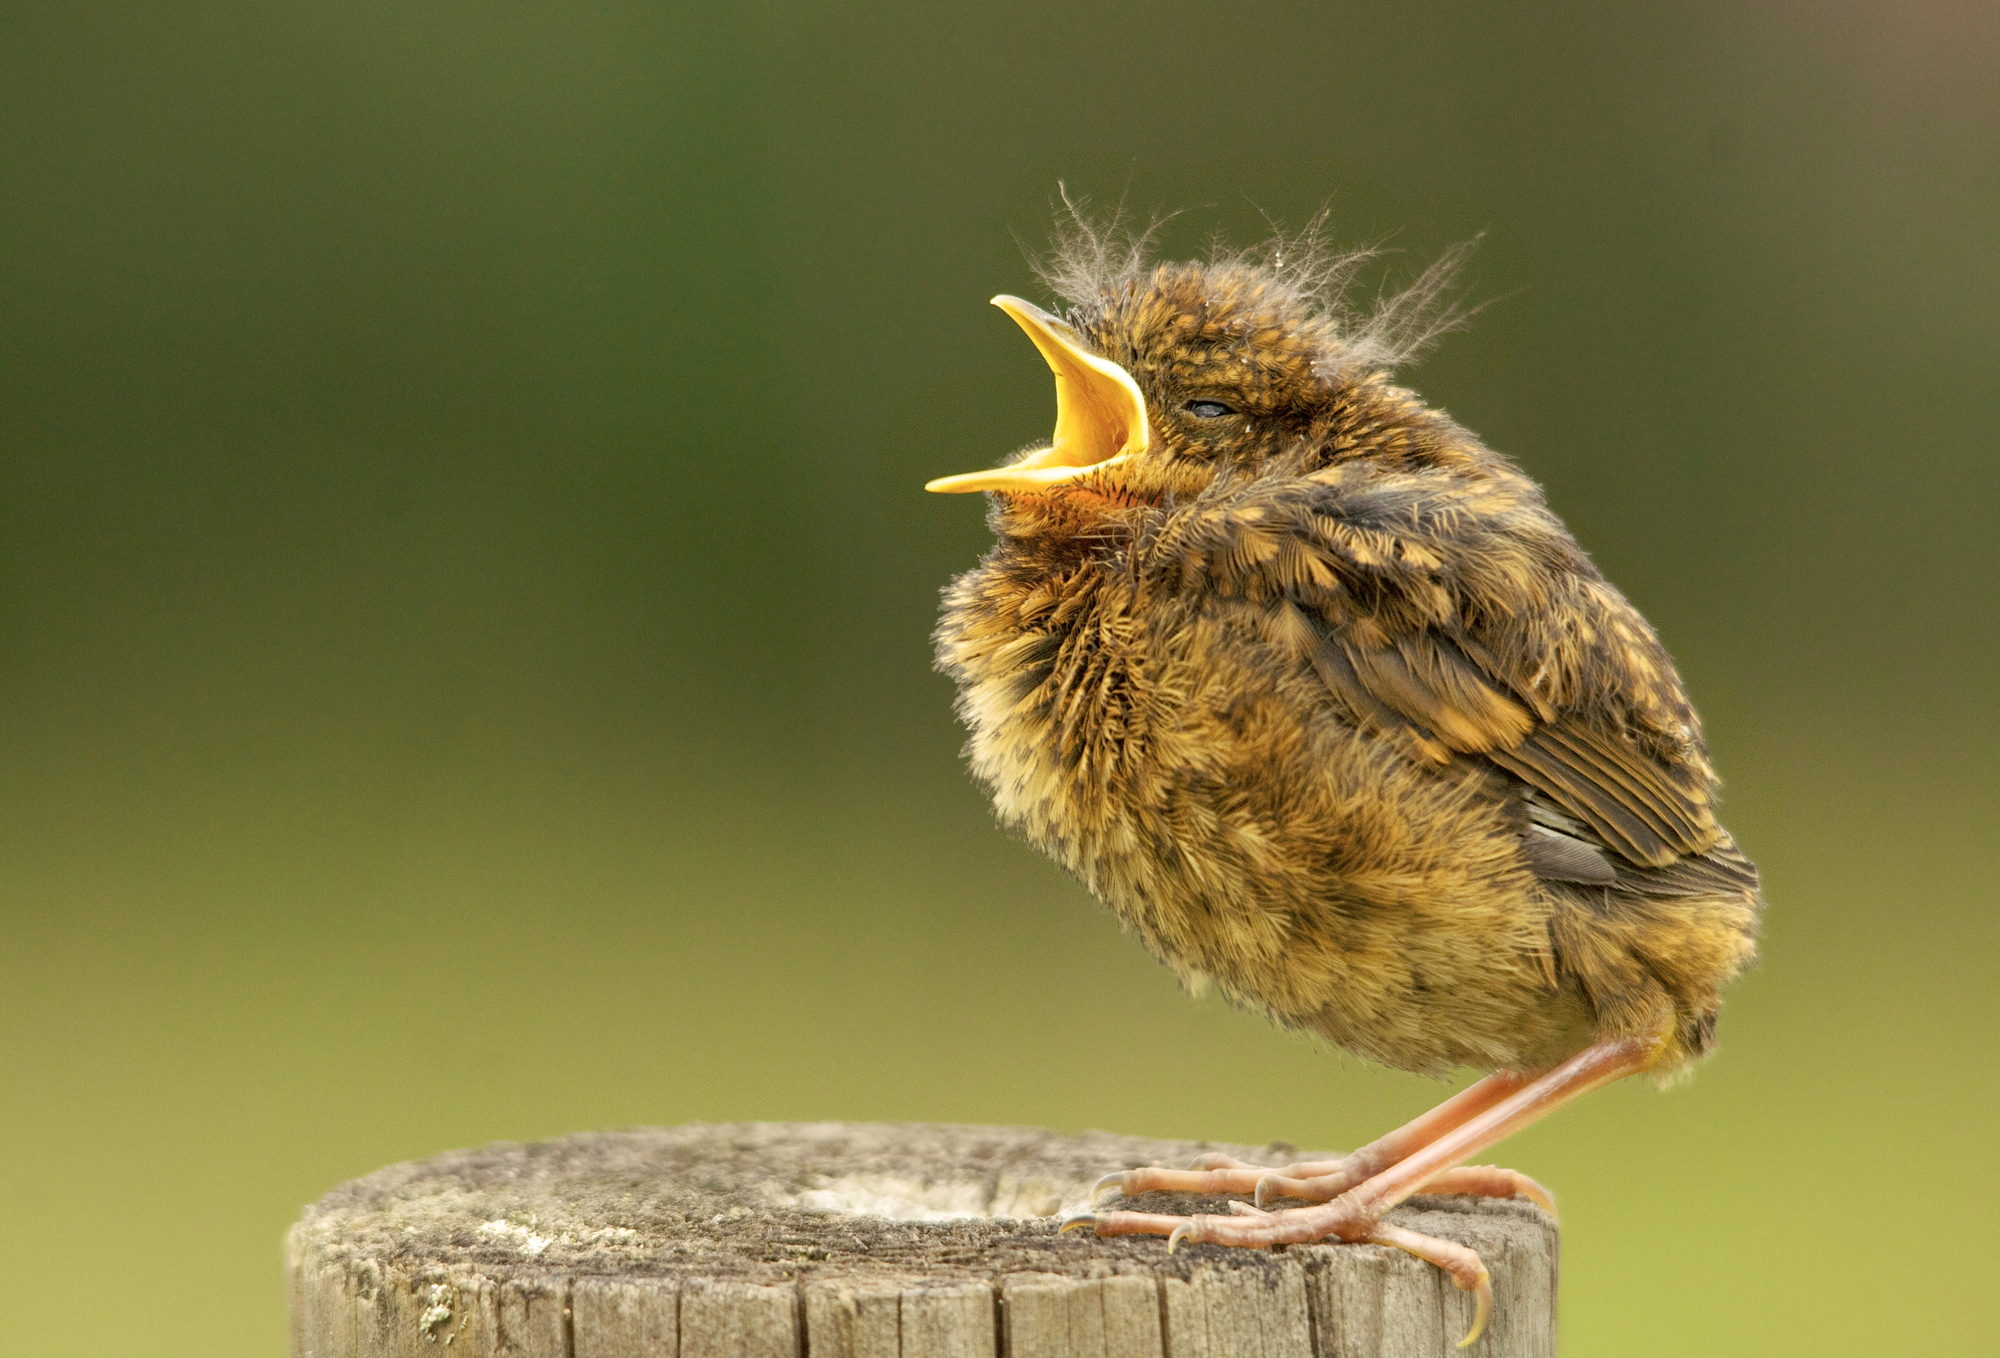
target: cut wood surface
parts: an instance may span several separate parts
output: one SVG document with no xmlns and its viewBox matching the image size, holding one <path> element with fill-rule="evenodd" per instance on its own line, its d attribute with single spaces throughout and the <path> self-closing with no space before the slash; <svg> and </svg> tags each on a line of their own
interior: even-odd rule
<svg viewBox="0 0 2000 1358">
<path fill-rule="evenodd" d="M 310 1208 L 288 1236 L 294 1358 L 498 1358 L 1302 1358 L 1400 1358 L 1451 1353 L 1472 1319 L 1472 1300 L 1434 1268 L 1380 1245 L 1311 1245 L 1266 1252 L 1184 1244 L 1170 1257 L 1161 1238 L 1097 1239 L 1086 1232 L 1055 1233 L 1060 1215 L 1080 1208 L 1099 1174 L 1142 1164 L 1182 1165 L 1205 1150 L 1276 1164 L 1299 1156 L 1291 1146 L 1250 1147 L 1020 1128 L 921 1124 L 750 1124 L 587 1133 L 529 1144 L 507 1143 L 390 1167 L 336 1189 Z M 1528 1202 L 1420 1196 L 1389 1219 L 1414 1230 L 1474 1246 L 1491 1272 L 1498 1302 L 1489 1331 L 1467 1353 L 1496 1358 L 1554 1353 L 1557 1236 L 1553 1220 Z M 1175 1213 L 1227 1212 L 1226 1199 L 1153 1194 L 1126 1204 Z"/>
</svg>

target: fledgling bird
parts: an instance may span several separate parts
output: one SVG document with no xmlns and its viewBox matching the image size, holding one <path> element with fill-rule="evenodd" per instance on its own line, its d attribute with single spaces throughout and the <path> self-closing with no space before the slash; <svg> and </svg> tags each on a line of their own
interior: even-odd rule
<svg viewBox="0 0 2000 1358">
<path fill-rule="evenodd" d="M 1391 1244 L 1438 1265 L 1479 1298 L 1470 1343 L 1492 1307 L 1486 1270 L 1471 1249 L 1391 1226 L 1382 1215 L 1418 1191 L 1549 1197 L 1526 1176 L 1466 1161 L 1571 1098 L 1634 1072 L 1670 1077 L 1710 1050 L 1722 987 L 1751 960 L 1761 902 L 1756 871 L 1714 817 L 1716 778 L 1680 678 L 1649 624 L 1598 571 L 1520 469 L 1390 376 L 1456 317 L 1441 301 L 1457 253 L 1364 316 L 1342 301 L 1362 253 L 1325 252 L 1316 222 L 1304 237 L 1202 263 L 1149 263 L 1144 241 L 1073 218 L 1042 275 L 1067 308 L 1061 317 L 1007 295 L 993 300 L 1023 328 L 1056 374 L 1055 437 L 998 468 L 931 481 L 933 492 L 989 492 L 996 547 L 946 590 L 937 663 L 957 681 L 971 765 L 1005 822 L 1062 863 L 1189 984 L 1208 983 L 1284 1025 L 1412 1072 L 1470 1066 L 1493 1072 L 1414 1122 L 1339 1160 L 1268 1169 L 1227 1161 L 1106 1176 L 1128 1195 L 1160 1189 L 1255 1194 L 1229 1218 L 1109 1211 L 1073 1219 L 1103 1235 L 1144 1234 L 1244 1246 L 1328 1239 Z M 1273 1195 L 1317 1204 L 1263 1211 Z"/>
</svg>

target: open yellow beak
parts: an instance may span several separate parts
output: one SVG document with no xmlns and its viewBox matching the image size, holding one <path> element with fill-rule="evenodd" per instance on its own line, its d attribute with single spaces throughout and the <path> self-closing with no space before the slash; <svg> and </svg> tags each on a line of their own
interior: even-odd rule
<svg viewBox="0 0 2000 1358">
<path fill-rule="evenodd" d="M 984 491 L 1023 492 L 1045 491 L 1093 471 L 1145 453 L 1151 442 L 1144 400 L 1132 377 L 1120 365 L 1086 351 L 1073 330 L 1061 320 L 1016 297 L 1001 294 L 991 300 L 1025 330 L 1055 374 L 1058 410 L 1053 442 L 1006 467 L 939 478 L 926 483 L 926 491 L 945 493 Z"/>
</svg>

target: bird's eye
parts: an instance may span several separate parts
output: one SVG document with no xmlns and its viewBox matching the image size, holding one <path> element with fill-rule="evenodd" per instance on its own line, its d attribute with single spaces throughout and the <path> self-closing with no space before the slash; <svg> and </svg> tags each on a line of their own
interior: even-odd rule
<svg viewBox="0 0 2000 1358">
<path fill-rule="evenodd" d="M 1236 413 L 1233 407 L 1220 402 L 1209 400 L 1196 400 L 1186 403 L 1184 409 L 1200 418 L 1207 419 L 1219 418 Z"/>
</svg>

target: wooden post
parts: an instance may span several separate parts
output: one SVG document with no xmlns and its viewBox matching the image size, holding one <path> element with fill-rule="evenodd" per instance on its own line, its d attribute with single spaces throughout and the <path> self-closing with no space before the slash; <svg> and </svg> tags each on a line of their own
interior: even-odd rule
<svg viewBox="0 0 2000 1358">
<path fill-rule="evenodd" d="M 1394 1358 L 1450 1354 L 1472 1317 L 1471 1300 L 1433 1268 L 1383 1246 L 1300 1246 L 1273 1252 L 1184 1245 L 1170 1258 L 1161 1239 L 1056 1235 L 1056 1217 L 1079 1208 L 1098 1174 L 1141 1164 L 1182 1164 L 1207 1149 L 1272 1163 L 1297 1157 L 1290 1147 L 1249 1148 L 1008 1127 L 820 1123 L 703 1125 L 590 1134 L 458 1152 L 387 1168 L 333 1190 L 290 1231 L 293 1358 L 1132 1358 Z M 1494 1358 L 1553 1354 L 1557 1235 L 1553 1220 L 1527 1202 L 1418 1197 L 1391 1220 L 1477 1248 L 1492 1274 L 1498 1304 L 1489 1330 L 1469 1353 Z M 1160 1197 L 1148 1210 L 1226 1212 L 1221 1200 Z"/>
</svg>

